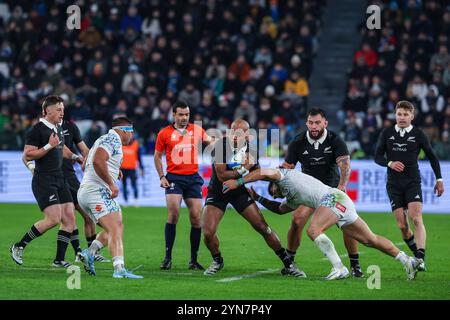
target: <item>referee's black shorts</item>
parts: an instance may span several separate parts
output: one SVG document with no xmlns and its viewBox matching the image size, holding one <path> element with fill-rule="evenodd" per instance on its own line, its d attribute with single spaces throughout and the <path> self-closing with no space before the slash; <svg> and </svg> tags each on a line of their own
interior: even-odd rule
<svg viewBox="0 0 450 320">
<path fill-rule="evenodd" d="M 407 208 L 408 204 L 412 202 L 423 202 L 422 198 L 423 196 L 420 182 L 415 180 L 407 181 L 400 180 L 395 182 L 388 182 L 386 187 L 388 195 L 390 200 L 392 211 L 401 208 Z"/>
<path fill-rule="evenodd" d="M 228 204 L 231 204 L 236 211 L 242 215 L 243 211 L 255 202 L 251 197 L 245 188 L 240 188 L 226 194 L 224 194 L 215 190 L 208 188 L 208 194 L 206 198 L 205 206 L 210 205 L 215 207 L 225 212 Z"/>
<path fill-rule="evenodd" d="M 32 182 L 32 190 L 34 195 L 41 210 L 42 211 L 48 207 L 52 205 L 73 202 L 72 196 L 68 186 L 63 176 L 59 176 L 44 174 L 40 174 L 36 173 L 33 177 Z"/>
<path fill-rule="evenodd" d="M 73 201 L 74 205 L 76 205 L 78 204 L 77 193 L 80 186 L 80 183 L 78 179 L 74 173 L 64 173 L 65 180 L 71 194 Z"/>
</svg>

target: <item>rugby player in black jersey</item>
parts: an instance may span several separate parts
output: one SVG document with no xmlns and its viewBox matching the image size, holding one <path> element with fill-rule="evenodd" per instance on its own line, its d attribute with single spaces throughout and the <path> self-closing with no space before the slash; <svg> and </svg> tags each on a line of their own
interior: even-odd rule
<svg viewBox="0 0 450 320">
<path fill-rule="evenodd" d="M 294 169 L 298 161 L 300 163 L 302 172 L 312 176 L 331 187 L 338 188 L 345 193 L 351 170 L 350 165 L 350 156 L 345 142 L 335 133 L 327 129 L 328 122 L 324 111 L 319 108 L 313 108 L 308 111 L 307 122 L 307 130 L 299 133 L 289 145 L 287 155 L 282 167 L 288 169 Z M 300 245 L 303 229 L 313 213 L 314 209 L 301 204 L 294 212 L 291 226 L 288 232 L 288 242 L 287 251 L 294 259 L 296 252 Z M 357 241 L 344 234 L 344 242 L 349 256 L 352 274 L 355 277 L 362 277 L 363 275 L 359 262 L 358 245 Z M 341 170 L 339 175 L 338 167 Z"/>
<path fill-rule="evenodd" d="M 222 183 L 227 180 L 232 179 L 240 179 L 251 171 L 259 167 L 257 160 L 257 151 L 249 142 L 249 124 L 245 121 L 240 119 L 233 122 L 231 126 L 230 134 L 219 140 L 214 144 L 213 159 L 213 172 L 208 189 L 208 193 L 203 214 L 203 221 L 202 226 L 204 237 L 204 241 L 212 256 L 213 260 L 212 264 L 204 272 L 205 275 L 213 275 L 223 268 L 224 264 L 219 247 L 219 240 L 216 233 L 219 224 L 224 214 L 228 204 L 231 204 L 242 217 L 248 221 L 257 232 L 261 234 L 269 247 L 273 249 L 284 265 L 285 274 L 291 275 L 295 277 L 305 277 L 305 273 L 297 268 L 282 246 L 278 237 L 275 232 L 269 227 L 255 202 L 244 187 L 239 188 L 224 195 Z"/>
<path fill-rule="evenodd" d="M 423 131 L 411 124 L 414 118 L 414 105 L 410 102 L 404 100 L 397 102 L 395 110 L 396 114 L 396 125 L 381 132 L 376 150 L 375 161 L 379 165 L 387 167 L 387 183 L 386 187 L 392 209 L 403 238 L 416 257 L 425 260 L 426 232 L 422 217 L 422 201 L 421 179 L 418 162 L 418 154 L 422 149 L 429 160 L 436 178 L 434 192 L 439 197 L 444 193 L 444 186 L 439 162 L 432 148 L 428 138 Z M 408 221 L 408 215 L 413 222 L 415 229 L 415 236 L 411 231 Z M 425 271 L 425 263 L 422 263 L 418 270 Z"/>
<path fill-rule="evenodd" d="M 64 115 L 64 105 L 62 97 L 51 95 L 44 99 L 42 107 L 44 117 L 33 127 L 27 135 L 24 150 L 24 157 L 26 161 L 35 160 L 35 167 L 32 182 L 32 191 L 45 218 L 35 223 L 19 242 L 15 243 L 10 249 L 12 259 L 19 265 L 23 265 L 23 250 L 33 240 L 55 226 L 60 224 L 57 241 L 57 253 L 52 265 L 56 267 L 67 267 L 71 264 L 65 260 L 65 253 L 73 231 L 76 225 L 74 213 L 73 200 L 68 186 L 65 182 L 62 167 L 64 157 L 81 163 L 81 158 L 70 151 L 64 144 L 64 137 L 62 128 L 60 124 Z"/>
</svg>

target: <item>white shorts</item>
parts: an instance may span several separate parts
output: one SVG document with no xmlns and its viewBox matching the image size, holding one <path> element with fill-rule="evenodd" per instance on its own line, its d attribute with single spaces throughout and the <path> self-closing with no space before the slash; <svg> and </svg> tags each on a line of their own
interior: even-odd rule
<svg viewBox="0 0 450 320">
<path fill-rule="evenodd" d="M 339 220 L 338 220 L 337 224 L 339 228 L 353 223 L 357 220 L 358 216 L 353 201 L 349 198 L 347 194 L 340 190 L 336 188 L 331 188 L 327 194 L 323 196 L 320 202 L 320 206 L 324 206 L 329 208 L 335 213 Z"/>
<path fill-rule="evenodd" d="M 111 198 L 111 194 L 109 189 L 102 186 L 92 187 L 94 186 L 81 186 L 78 191 L 77 196 L 79 205 L 90 217 L 97 224 L 99 219 L 109 214 L 116 212 L 122 212 L 119 204 L 116 200 Z"/>
</svg>

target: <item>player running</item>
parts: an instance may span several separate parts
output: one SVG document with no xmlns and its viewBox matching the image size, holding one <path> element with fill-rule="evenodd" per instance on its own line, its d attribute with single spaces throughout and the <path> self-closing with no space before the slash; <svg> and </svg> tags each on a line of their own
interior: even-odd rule
<svg viewBox="0 0 450 320">
<path fill-rule="evenodd" d="M 297 162 L 301 163 L 302 172 L 312 176 L 316 178 L 328 186 L 338 188 L 345 193 L 351 170 L 350 165 L 350 156 L 345 142 L 337 135 L 333 132 L 327 130 L 328 121 L 325 116 L 325 112 L 319 108 L 313 108 L 309 110 L 306 123 L 307 130 L 297 135 L 289 145 L 287 155 L 282 167 L 289 169 L 294 169 Z M 313 213 L 315 209 L 302 205 L 294 211 L 291 226 L 288 233 L 288 242 L 287 251 L 294 259 L 296 252 L 300 245 L 302 233 L 303 229 Z M 344 243 L 347 250 L 350 261 L 351 270 L 353 277 L 362 277 L 363 273 L 359 264 L 358 241 L 348 237 L 343 233 Z M 341 170 L 339 175 L 338 168 Z"/>
<path fill-rule="evenodd" d="M 71 152 L 64 144 L 64 136 L 60 124 L 64 115 L 64 101 L 60 96 L 50 95 L 45 98 L 42 104 L 42 112 L 44 116 L 27 134 L 23 157 L 27 162 L 35 160 L 35 166 L 32 181 L 32 190 L 40 208 L 44 215 L 44 219 L 35 223 L 19 242 L 15 243 L 10 249 L 12 259 L 19 265 L 23 265 L 23 253 L 26 246 L 32 241 L 60 223 L 60 230 L 58 231 L 56 256 L 53 262 L 52 267 L 68 267 L 72 264 L 65 260 L 65 254 L 73 231 L 76 225 L 74 212 L 73 199 L 64 178 L 62 168 L 64 158 L 81 162 L 81 158 Z"/>
<path fill-rule="evenodd" d="M 231 179 L 223 183 L 223 187 L 226 193 L 231 192 L 237 188 L 242 189 L 245 183 L 261 180 L 269 181 L 269 193 L 275 198 L 287 198 L 282 203 L 272 201 L 260 196 L 250 189 L 253 196 L 266 208 L 278 214 L 284 214 L 292 211 L 302 204 L 315 209 L 312 220 L 307 230 L 308 235 L 332 264 L 332 272 L 324 279 L 329 280 L 342 279 L 349 276 L 349 271 L 342 263 L 331 240 L 323 233 L 335 224 L 348 236 L 369 247 L 373 247 L 395 258 L 404 266 L 409 280 L 415 279 L 418 267 L 423 260 L 408 256 L 400 250 L 389 240 L 372 232 L 368 226 L 357 214 L 352 200 L 341 190 L 327 186 L 314 177 L 308 175 L 292 169 L 259 169 L 238 180 Z"/>
<path fill-rule="evenodd" d="M 219 247 L 219 240 L 216 233 L 219 223 L 223 217 L 228 204 L 231 204 L 238 213 L 251 224 L 256 231 L 261 234 L 269 247 L 273 249 L 276 254 L 284 264 L 286 274 L 296 277 L 306 277 L 305 273 L 297 268 L 290 257 L 282 246 L 279 239 L 274 230 L 269 227 L 255 202 L 243 186 L 225 195 L 222 190 L 222 182 L 231 179 L 236 179 L 241 177 L 258 168 L 257 157 L 257 150 L 249 142 L 249 124 L 243 120 L 237 120 L 232 123 L 230 134 L 219 140 L 215 143 L 213 157 L 213 174 L 208 187 L 208 193 L 203 214 L 203 224 L 204 241 L 212 256 L 213 262 L 204 273 L 206 275 L 213 275 L 223 268 L 224 264 Z"/>
<path fill-rule="evenodd" d="M 411 124 L 414 117 L 414 105 L 407 101 L 399 101 L 396 106 L 396 123 L 394 127 L 383 130 L 379 138 L 374 162 L 387 168 L 387 183 L 386 187 L 392 209 L 403 238 L 416 257 L 425 260 L 426 232 L 422 217 L 422 201 L 421 178 L 417 159 L 420 151 L 423 150 L 428 158 L 436 178 L 434 191 L 439 198 L 444 192 L 444 186 L 439 162 L 430 144 L 429 140 L 423 131 Z M 415 237 L 409 226 L 407 215 L 412 219 L 415 227 Z M 419 268 L 420 272 L 426 270 L 424 261 Z"/>
<path fill-rule="evenodd" d="M 174 103 L 172 109 L 175 123 L 163 128 L 158 134 L 155 147 L 154 162 L 161 183 L 161 187 L 165 189 L 168 217 L 165 227 L 165 257 L 159 269 L 166 270 L 172 269 L 172 251 L 176 234 L 176 227 L 179 217 L 182 198 L 188 207 L 191 226 L 190 234 L 191 258 L 187 267 L 192 270 L 204 270 L 203 266 L 198 263 L 197 259 L 201 238 L 201 225 L 202 193 L 203 179 L 198 173 L 198 149 L 201 143 L 209 145 L 214 140 L 206 134 L 204 129 L 194 124 L 189 123 L 190 113 L 189 107 L 186 103 L 179 101 Z M 164 151 L 166 155 L 167 174 L 164 174 L 162 159 Z"/>
<path fill-rule="evenodd" d="M 69 187 L 75 208 L 81 215 L 84 221 L 84 231 L 88 247 L 89 247 L 96 237 L 96 225 L 81 208 L 78 203 L 77 194 L 80 184 L 75 172 L 73 165 L 75 160 L 69 159 L 63 159 L 63 165 L 62 169 L 65 180 Z M 75 154 L 78 162 L 83 162 L 89 151 L 89 149 L 83 141 L 79 130 L 75 123 L 65 120 L 60 123 L 64 137 L 64 142 L 68 149 Z M 79 232 L 76 224 L 71 236 L 70 241 L 75 252 L 76 257 L 75 261 L 79 263 L 81 250 L 79 242 Z M 23 156 L 23 161 L 32 174 L 34 174 L 35 165 L 34 161 L 27 161 Z M 98 252 L 95 256 L 95 261 L 100 261 L 104 262 L 109 261 L 100 254 Z M 76 153 L 75 145 L 82 155 L 80 158 Z"/>
<path fill-rule="evenodd" d="M 90 151 L 85 162 L 84 175 L 78 194 L 79 205 L 88 213 L 90 217 L 95 223 L 99 223 L 104 230 L 97 237 L 88 249 L 83 250 L 82 255 L 85 266 L 85 270 L 91 275 L 95 275 L 94 256 L 102 247 L 108 245 L 113 261 L 114 270 L 113 275 L 114 278 L 130 278 L 139 279 L 143 277 L 136 275 L 126 269 L 124 265 L 123 232 L 122 216 L 121 209 L 118 203 L 115 199 L 118 195 L 119 190 L 116 184 L 120 174 L 120 166 L 123 158 L 122 145 L 129 144 L 133 136 L 133 128 L 130 120 L 124 117 L 120 117 L 113 120 L 112 125 L 112 129 L 106 134 L 97 139 Z"/>
</svg>

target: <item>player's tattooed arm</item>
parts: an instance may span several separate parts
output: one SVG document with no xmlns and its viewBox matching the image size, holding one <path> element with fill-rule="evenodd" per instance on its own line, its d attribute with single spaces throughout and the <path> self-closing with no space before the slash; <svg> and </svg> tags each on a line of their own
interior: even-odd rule
<svg viewBox="0 0 450 320">
<path fill-rule="evenodd" d="M 340 179 L 338 187 L 339 190 L 345 191 L 348 183 L 351 171 L 350 159 L 350 155 L 345 155 L 337 158 L 336 161 L 337 164 L 340 169 Z"/>
</svg>

